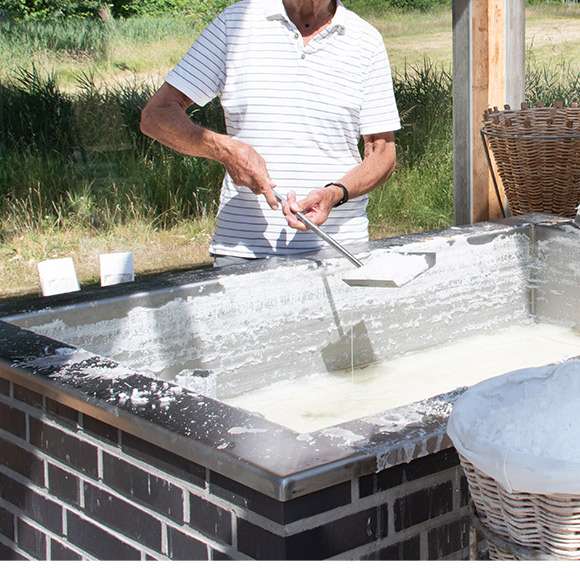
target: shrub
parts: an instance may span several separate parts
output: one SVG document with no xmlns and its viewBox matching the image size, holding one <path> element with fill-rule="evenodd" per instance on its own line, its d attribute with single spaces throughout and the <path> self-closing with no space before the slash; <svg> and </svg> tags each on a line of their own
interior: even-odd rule
<svg viewBox="0 0 580 580">
<path fill-rule="evenodd" d="M 53 19 L 67 17 L 82 17 L 95 16 L 102 5 L 105 4 L 104 0 L 4 0 L 2 4 L 2 8 L 7 11 L 10 15 L 17 18 L 32 19 Z"/>
<path fill-rule="evenodd" d="M 127 17 L 140 15 L 157 16 L 167 14 L 188 14 L 195 15 L 200 21 L 208 22 L 228 5 L 233 3 L 234 0 L 94 0 L 3 0 L 1 9 L 17 19 L 53 19 L 73 17 L 95 17 L 102 6 L 109 6 L 114 17 Z"/>
<path fill-rule="evenodd" d="M 113 0 L 110 4 L 113 15 L 117 17 L 126 17 L 138 15 L 145 15 L 156 16 L 171 13 L 179 13 L 188 11 L 189 6 L 192 4 L 190 0 Z"/>
</svg>

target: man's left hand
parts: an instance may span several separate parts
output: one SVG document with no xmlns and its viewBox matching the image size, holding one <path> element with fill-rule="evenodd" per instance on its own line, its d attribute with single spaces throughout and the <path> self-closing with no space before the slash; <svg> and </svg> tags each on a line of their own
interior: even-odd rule
<svg viewBox="0 0 580 580">
<path fill-rule="evenodd" d="M 287 201 L 283 207 L 283 211 L 289 226 L 300 231 L 306 231 L 308 228 L 297 219 L 295 215 L 296 212 L 301 212 L 316 225 L 322 225 L 327 220 L 331 210 L 342 197 L 343 191 L 335 185 L 311 191 L 306 198 L 299 202 L 296 199 L 295 193 L 290 192 L 287 197 Z"/>
</svg>

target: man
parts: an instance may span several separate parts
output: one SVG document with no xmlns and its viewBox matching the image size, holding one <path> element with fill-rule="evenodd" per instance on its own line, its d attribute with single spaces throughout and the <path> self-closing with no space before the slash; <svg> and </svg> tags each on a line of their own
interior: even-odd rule
<svg viewBox="0 0 580 580">
<path fill-rule="evenodd" d="M 352 245 L 368 242 L 367 193 L 388 179 L 395 166 L 394 131 L 400 128 L 387 54 L 380 33 L 337 0 L 242 0 L 223 11 L 203 32 L 143 110 L 141 128 L 144 133 L 183 154 L 218 160 L 227 170 L 222 188 L 216 230 L 210 248 L 216 266 L 254 258 L 305 253 L 321 249 L 323 242 L 296 219 L 295 212 L 300 211 L 343 244 Z M 219 95 L 225 114 L 227 136 L 193 124 L 185 112 L 192 103 L 202 106 Z M 288 199 L 280 209 L 274 195 L 274 189 Z M 364 160 L 359 156 L 358 143 L 361 134 L 364 140 Z"/>
</svg>

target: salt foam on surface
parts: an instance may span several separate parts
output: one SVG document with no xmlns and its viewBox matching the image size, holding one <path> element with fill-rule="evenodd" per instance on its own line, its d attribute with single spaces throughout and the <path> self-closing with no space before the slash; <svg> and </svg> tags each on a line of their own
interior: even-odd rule
<svg viewBox="0 0 580 580">
<path fill-rule="evenodd" d="M 493 478 L 509 491 L 549 494 L 553 493 L 580 494 L 580 361 L 574 360 L 556 365 L 521 370 L 488 380 L 467 391 L 455 405 L 448 424 L 448 433 L 458 451 L 485 473 Z"/>
</svg>

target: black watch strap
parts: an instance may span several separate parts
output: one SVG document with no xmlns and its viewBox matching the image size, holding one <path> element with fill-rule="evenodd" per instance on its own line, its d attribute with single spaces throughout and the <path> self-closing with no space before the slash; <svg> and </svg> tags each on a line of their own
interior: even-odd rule
<svg viewBox="0 0 580 580">
<path fill-rule="evenodd" d="M 343 190 L 343 195 L 341 199 L 333 207 L 337 207 L 349 201 L 349 192 L 345 185 L 341 184 L 343 183 L 332 182 L 327 184 L 326 183 L 325 187 L 335 186 L 338 187 Z"/>
</svg>

